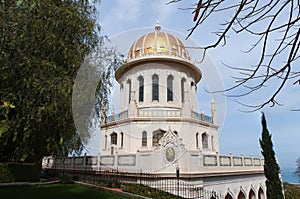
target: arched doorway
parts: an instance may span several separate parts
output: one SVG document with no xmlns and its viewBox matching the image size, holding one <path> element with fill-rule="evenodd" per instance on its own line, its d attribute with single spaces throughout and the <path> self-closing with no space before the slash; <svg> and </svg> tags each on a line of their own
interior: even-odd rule
<svg viewBox="0 0 300 199">
<path fill-rule="evenodd" d="M 206 133 L 202 133 L 202 148 L 204 149 L 208 149 L 208 135 Z"/>
<path fill-rule="evenodd" d="M 258 195 L 258 199 L 265 199 L 264 193 L 262 189 L 263 188 L 259 188 Z"/>
<path fill-rule="evenodd" d="M 227 193 L 227 196 L 226 194 L 225 199 L 233 199 L 233 197 L 229 194 L 231 193 Z"/>
<path fill-rule="evenodd" d="M 249 193 L 249 197 L 247 198 L 252 199 L 256 199 L 255 194 L 255 193 L 252 188 Z"/>
<path fill-rule="evenodd" d="M 238 195 L 238 199 L 246 199 L 245 195 L 241 190 Z"/>
</svg>

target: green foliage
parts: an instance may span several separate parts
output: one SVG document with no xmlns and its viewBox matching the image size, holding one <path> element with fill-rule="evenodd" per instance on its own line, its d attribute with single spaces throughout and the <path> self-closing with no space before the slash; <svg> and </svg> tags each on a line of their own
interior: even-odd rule
<svg viewBox="0 0 300 199">
<path fill-rule="evenodd" d="M 167 199 L 178 198 L 178 197 L 169 193 L 156 189 L 144 185 L 134 184 L 130 184 L 126 183 L 121 185 L 121 183 L 115 175 L 115 177 L 107 176 L 83 175 L 77 176 L 71 173 L 70 174 L 66 173 L 64 175 L 55 173 L 59 176 L 58 178 L 62 180 L 67 179 L 71 182 L 72 180 L 74 181 L 78 181 L 103 187 L 114 188 L 118 188 L 122 187 L 123 191 L 147 197 L 154 198 Z"/>
<path fill-rule="evenodd" d="M 280 169 L 277 162 L 275 158 L 275 153 L 273 149 L 273 144 L 271 138 L 271 136 L 267 128 L 266 120 L 264 114 L 262 114 L 262 139 L 260 139 L 260 143 L 262 150 L 262 154 L 264 157 L 264 173 L 266 177 L 267 197 L 267 198 L 272 199 L 279 199 L 284 198 L 282 191 L 282 186 L 281 181 L 279 177 L 279 173 Z"/>
<path fill-rule="evenodd" d="M 40 174 L 41 170 L 40 165 L 32 164 L 19 164 L 9 163 L 8 165 L 11 173 L 13 176 L 16 182 L 35 182 L 40 181 Z"/>
<path fill-rule="evenodd" d="M 93 132 L 95 132 L 95 128 L 100 127 L 98 122 L 102 116 L 106 115 L 105 111 L 102 112 L 102 108 L 108 109 L 109 102 L 106 100 L 110 94 L 110 89 L 112 85 L 111 81 L 114 76 L 114 72 L 116 68 L 122 63 L 122 57 L 115 53 L 115 49 L 105 46 L 105 42 L 106 38 L 102 37 L 99 44 L 100 48 L 98 48 L 87 56 L 84 62 L 80 68 L 77 73 L 76 80 L 74 84 L 72 98 L 72 112 L 76 128 L 80 135 L 83 142 L 87 142 Z M 98 118 L 98 120 L 94 120 L 90 118 Z"/>
<path fill-rule="evenodd" d="M 42 157 L 46 155 L 66 155 L 72 151 L 80 152 L 82 148 L 82 141 L 76 132 L 71 110 L 73 85 L 76 77 L 76 73 L 87 55 L 98 45 L 101 39 L 99 35 L 100 28 L 96 23 L 96 3 L 99 1 L 79 0 L 1 0 L 0 5 L 0 77 L 1 81 L 0 88 L 0 161 L 31 162 L 40 162 Z M 99 96 L 108 94 L 99 89 Z M 111 80 L 105 78 L 105 85 Z M 110 75 L 104 77 L 109 78 Z"/>
<path fill-rule="evenodd" d="M 169 199 L 174 199 L 178 198 L 178 197 L 169 193 L 156 189 L 144 185 L 132 184 L 125 184 L 123 191 L 129 192 L 132 193 L 143 196 L 152 198 Z"/>
<path fill-rule="evenodd" d="M 283 183 L 284 191 L 285 199 L 293 199 L 300 198 L 300 186 L 298 185 L 288 184 L 290 183 L 285 182 Z"/>
<path fill-rule="evenodd" d="M 74 177 L 73 175 L 73 179 L 77 179 L 75 180 L 78 181 L 83 182 L 100 186 L 104 187 L 113 188 L 120 188 L 121 186 L 121 182 L 116 178 L 105 177 L 93 176 L 86 176 Z"/>
<path fill-rule="evenodd" d="M 7 183 L 14 182 L 14 180 L 13 176 L 10 171 L 8 167 L 8 164 L 6 163 L 0 163 L 0 183 Z"/>
<path fill-rule="evenodd" d="M 60 183 L 65 184 L 70 184 L 74 183 L 74 182 L 71 176 L 65 175 L 60 174 L 59 176 L 58 174 L 58 178 L 60 181 Z"/>
<path fill-rule="evenodd" d="M 0 163 L 0 183 L 9 182 L 36 182 L 40 180 L 40 167 L 39 165 L 31 164 L 25 164 L 5 163 Z"/>
<path fill-rule="evenodd" d="M 28 186 L 24 187 L 9 187 L 1 188 L 0 193 L 0 198 L 7 199 L 5 198 L 18 199 L 32 199 L 36 198 L 41 199 L 39 198 L 46 199 L 59 199 L 61 198 L 66 199 L 70 198 L 75 199 L 87 199 L 85 198 L 92 199 L 125 199 L 128 197 L 121 196 L 111 193 L 107 191 L 90 188 L 81 186 L 74 184 L 51 184 L 49 185 Z"/>
</svg>

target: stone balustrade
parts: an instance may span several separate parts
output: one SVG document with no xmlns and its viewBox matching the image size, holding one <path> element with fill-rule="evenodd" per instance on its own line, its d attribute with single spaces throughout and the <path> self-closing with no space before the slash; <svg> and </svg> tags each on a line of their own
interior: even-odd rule
<svg viewBox="0 0 300 199">
<path fill-rule="evenodd" d="M 251 157 L 244 157 L 243 155 L 239 156 L 235 156 L 229 155 L 230 156 L 220 155 L 203 155 L 203 166 L 231 166 L 235 167 L 240 166 L 238 167 L 245 166 L 263 166 L 264 162 L 264 160 L 263 158 L 250 156 Z"/>
<path fill-rule="evenodd" d="M 198 113 L 193 111 L 191 112 L 191 116 L 194 120 L 195 119 L 199 121 L 203 121 L 209 123 L 213 123 L 212 119 L 213 118 L 202 113 Z"/>
<path fill-rule="evenodd" d="M 45 157 L 43 160 L 43 169 L 54 169 L 89 170 L 96 171 L 106 169 L 119 169 L 126 172 L 141 171 L 137 168 L 143 168 L 143 171 L 147 172 L 162 173 L 172 173 L 174 169 L 167 169 L 167 165 L 157 165 L 150 164 L 157 160 L 157 156 L 150 153 L 139 153 L 135 154 L 121 154 L 100 156 L 85 156 L 62 158 Z M 248 171 L 263 172 L 264 159 L 260 157 L 256 157 L 250 156 L 250 157 L 227 155 L 196 153 L 191 151 L 187 151 L 186 156 L 188 158 L 183 161 L 187 164 L 193 164 L 193 167 L 189 167 L 187 172 L 183 163 L 181 169 L 182 173 L 189 172 L 206 175 L 220 173 L 231 173 Z M 148 166 L 152 165 L 152 167 Z"/>
<path fill-rule="evenodd" d="M 157 109 L 151 110 L 151 109 L 149 110 L 139 110 L 138 115 L 140 117 L 159 117 L 163 118 L 168 117 L 181 117 L 181 111 L 179 110 L 171 110 Z"/>
<path fill-rule="evenodd" d="M 182 115 L 181 110 L 177 110 L 157 109 L 140 109 L 139 108 L 137 117 L 140 118 L 178 118 L 182 117 Z M 129 118 L 129 111 L 127 110 L 118 114 L 114 114 L 107 117 L 106 119 L 106 123 L 116 122 L 117 121 Z M 191 118 L 196 120 L 205 122 L 209 123 L 213 123 L 212 119 L 213 118 L 202 113 L 198 113 L 193 111 L 191 111 Z"/>
<path fill-rule="evenodd" d="M 108 123 L 112 122 L 117 121 L 128 118 L 128 110 L 124 111 L 118 114 L 114 114 L 107 117 L 106 122 L 107 123 Z"/>
</svg>

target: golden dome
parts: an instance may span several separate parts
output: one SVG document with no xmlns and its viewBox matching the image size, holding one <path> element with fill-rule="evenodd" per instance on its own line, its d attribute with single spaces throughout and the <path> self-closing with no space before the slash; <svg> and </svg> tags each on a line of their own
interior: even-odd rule
<svg viewBox="0 0 300 199">
<path fill-rule="evenodd" d="M 184 45 L 182 41 L 173 35 L 169 33 L 160 31 L 161 28 L 158 22 L 155 27 L 155 31 L 145 34 L 140 37 L 134 42 L 130 48 L 126 62 L 116 70 L 115 76 L 117 81 L 128 71 L 134 67 L 141 63 L 156 61 L 169 61 L 180 64 L 185 67 L 191 69 L 194 75 L 196 83 L 200 81 L 202 74 L 199 68 L 192 62 L 187 50 Z"/>
<path fill-rule="evenodd" d="M 132 45 L 129 51 L 127 60 L 128 62 L 135 59 L 144 57 L 144 56 L 148 57 L 153 55 L 158 56 L 160 55 L 176 57 L 184 59 L 190 61 L 190 57 L 182 41 L 171 34 L 166 32 L 160 32 L 161 28 L 158 22 L 155 27 L 155 31 L 143 35 L 136 40 Z"/>
</svg>

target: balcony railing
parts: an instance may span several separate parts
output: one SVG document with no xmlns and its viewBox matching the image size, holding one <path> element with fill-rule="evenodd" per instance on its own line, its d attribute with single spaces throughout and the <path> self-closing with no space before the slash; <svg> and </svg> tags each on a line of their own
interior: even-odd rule
<svg viewBox="0 0 300 199">
<path fill-rule="evenodd" d="M 180 110 L 174 110 L 154 109 L 152 110 L 150 109 L 146 110 L 139 110 L 138 113 L 137 117 L 143 118 L 147 117 L 162 118 L 179 118 L 183 115 L 182 114 Z M 114 121 L 117 121 L 128 118 L 128 110 L 127 110 L 117 114 L 108 116 L 106 120 L 106 123 L 110 123 Z M 191 111 L 191 118 L 195 119 L 199 121 L 203 121 L 209 123 L 213 123 L 212 119 L 213 118 L 204 114 Z"/>
<path fill-rule="evenodd" d="M 229 155 L 230 156 L 220 155 L 203 155 L 203 166 L 207 166 L 211 167 L 216 166 L 223 167 L 227 166 L 228 167 L 262 167 L 264 164 L 264 159 L 260 157 L 254 157 L 250 156 L 250 157 L 239 156 L 235 156 Z"/>
<path fill-rule="evenodd" d="M 111 122 L 120 120 L 128 118 L 128 110 L 127 110 L 125 111 L 124 111 L 118 114 L 108 116 L 106 120 L 107 123 L 110 123 Z"/>
<path fill-rule="evenodd" d="M 206 115 L 201 113 L 199 113 L 192 111 L 191 113 L 191 117 L 194 119 L 210 123 L 213 123 L 212 118 L 212 117 Z"/>
<path fill-rule="evenodd" d="M 142 117 L 181 117 L 181 111 L 179 110 L 166 110 L 160 109 L 157 109 L 153 110 L 139 110 L 139 115 L 137 116 Z"/>
</svg>

